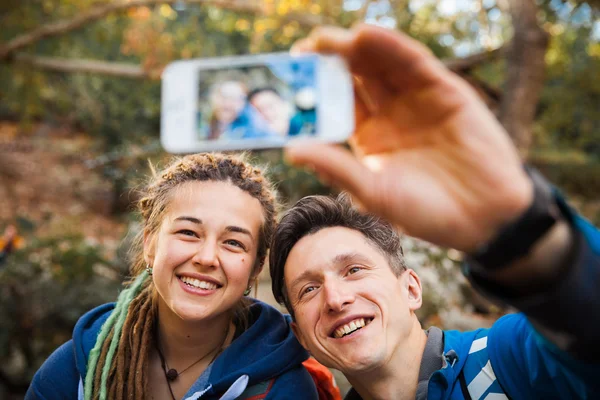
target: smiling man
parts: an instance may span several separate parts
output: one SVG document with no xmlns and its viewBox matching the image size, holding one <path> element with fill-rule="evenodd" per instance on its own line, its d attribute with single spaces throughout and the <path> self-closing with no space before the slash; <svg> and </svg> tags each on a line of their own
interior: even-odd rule
<svg viewBox="0 0 600 400">
<path fill-rule="evenodd" d="M 285 304 L 293 318 L 292 328 L 300 342 L 319 362 L 343 372 L 353 387 L 345 399 L 471 399 L 594 398 L 599 392 L 594 376 L 599 370 L 597 363 L 587 363 L 577 359 L 583 355 L 560 350 L 565 343 L 557 339 L 559 330 L 544 329 L 546 323 L 556 323 L 561 317 L 544 320 L 538 332 L 524 314 L 510 314 L 498 320 L 491 329 L 480 329 L 472 332 L 442 331 L 434 326 L 425 332 L 415 314 L 422 304 L 422 287 L 418 275 L 404 264 L 400 236 L 390 224 L 376 216 L 358 211 L 351 203 L 347 195 L 341 195 L 336 199 L 323 196 L 312 196 L 302 199 L 282 218 L 272 245 L 270 264 L 274 295 L 279 302 Z M 585 342 L 585 332 L 578 337 L 571 337 L 571 344 Z M 593 361 L 598 349 L 589 348 L 586 357 Z M 577 322 L 562 319 L 563 326 Z"/>
</svg>

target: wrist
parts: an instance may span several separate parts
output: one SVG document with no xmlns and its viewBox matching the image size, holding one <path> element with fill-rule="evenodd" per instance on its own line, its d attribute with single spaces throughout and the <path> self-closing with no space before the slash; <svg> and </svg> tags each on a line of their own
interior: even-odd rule
<svg viewBox="0 0 600 400">
<path fill-rule="evenodd" d="M 498 229 L 496 233 L 481 246 L 468 254 L 467 259 L 471 269 L 485 273 L 506 268 L 517 261 L 530 255 L 537 244 L 546 237 L 555 237 L 547 234 L 552 232 L 555 225 L 562 217 L 563 212 L 557 201 L 557 197 L 551 186 L 535 171 L 531 169 L 526 170 L 533 188 L 532 200 L 523 212 L 523 210 L 507 224 Z"/>
<path fill-rule="evenodd" d="M 535 244 L 527 255 L 498 270 L 484 271 L 486 277 L 500 286 L 511 287 L 514 293 L 520 295 L 542 290 L 546 287 L 551 286 L 563 273 L 566 265 L 571 256 L 571 250 L 574 246 L 575 241 L 571 225 L 566 220 L 560 220 L 541 238 Z"/>
<path fill-rule="evenodd" d="M 497 196 L 496 203 L 489 216 L 491 220 L 486 230 L 481 233 L 476 245 L 466 251 L 469 255 L 491 243 L 509 226 L 524 216 L 534 201 L 535 191 L 533 181 L 523 168 L 521 169 L 518 178 L 514 178 L 511 182 L 510 189 Z"/>
</svg>

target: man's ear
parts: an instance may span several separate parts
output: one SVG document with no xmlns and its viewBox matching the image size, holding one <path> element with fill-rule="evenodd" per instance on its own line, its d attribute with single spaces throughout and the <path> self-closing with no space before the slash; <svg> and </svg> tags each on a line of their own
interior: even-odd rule
<svg viewBox="0 0 600 400">
<path fill-rule="evenodd" d="M 422 288 L 420 279 L 414 270 L 408 268 L 405 272 L 407 275 L 405 284 L 407 289 L 408 297 L 408 303 L 410 311 L 415 311 L 421 308 L 422 304 Z"/>
<path fill-rule="evenodd" d="M 306 342 L 296 322 L 291 322 L 290 326 L 291 326 L 293 332 L 297 339 L 304 349 L 308 351 L 308 349 L 306 345 Z"/>
<path fill-rule="evenodd" d="M 152 234 L 145 230 L 144 233 L 143 249 L 144 257 L 145 262 L 152 267 L 154 262 L 155 244 L 155 235 Z"/>
</svg>

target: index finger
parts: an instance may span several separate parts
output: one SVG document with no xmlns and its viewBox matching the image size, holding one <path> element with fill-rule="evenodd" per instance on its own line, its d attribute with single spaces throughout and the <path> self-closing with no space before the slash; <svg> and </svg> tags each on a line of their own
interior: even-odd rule
<svg viewBox="0 0 600 400">
<path fill-rule="evenodd" d="M 401 32 L 365 24 L 361 24 L 351 30 L 347 30 L 336 27 L 318 27 L 307 38 L 300 41 L 292 48 L 294 52 L 312 51 L 322 53 L 335 53 L 346 59 L 352 73 L 370 79 L 381 81 L 395 89 L 401 90 L 409 88 L 413 89 L 433 84 L 451 73 L 431 52 L 427 47 Z"/>
</svg>

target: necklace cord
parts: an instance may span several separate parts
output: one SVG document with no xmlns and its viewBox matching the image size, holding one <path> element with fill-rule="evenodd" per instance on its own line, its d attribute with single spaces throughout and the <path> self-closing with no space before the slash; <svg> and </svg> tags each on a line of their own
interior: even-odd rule
<svg viewBox="0 0 600 400">
<path fill-rule="evenodd" d="M 175 369 L 169 368 L 163 353 L 161 350 L 158 338 L 158 328 L 157 330 L 156 349 L 158 353 L 159 357 L 161 361 L 161 367 L 165 377 L 172 400 L 176 400 L 173 391 L 171 387 L 171 381 L 175 381 L 179 376 L 192 367 L 197 364 L 204 359 L 215 350 L 213 349 L 207 353 L 190 365 L 180 372 Z M 218 347 L 217 350 L 208 365 L 212 364 L 219 354 L 223 351 L 223 347 L 229 335 L 230 331 L 230 325 L 228 324 L 226 332 L 223 340 Z M 174 370 L 174 376 L 169 373 Z"/>
</svg>

